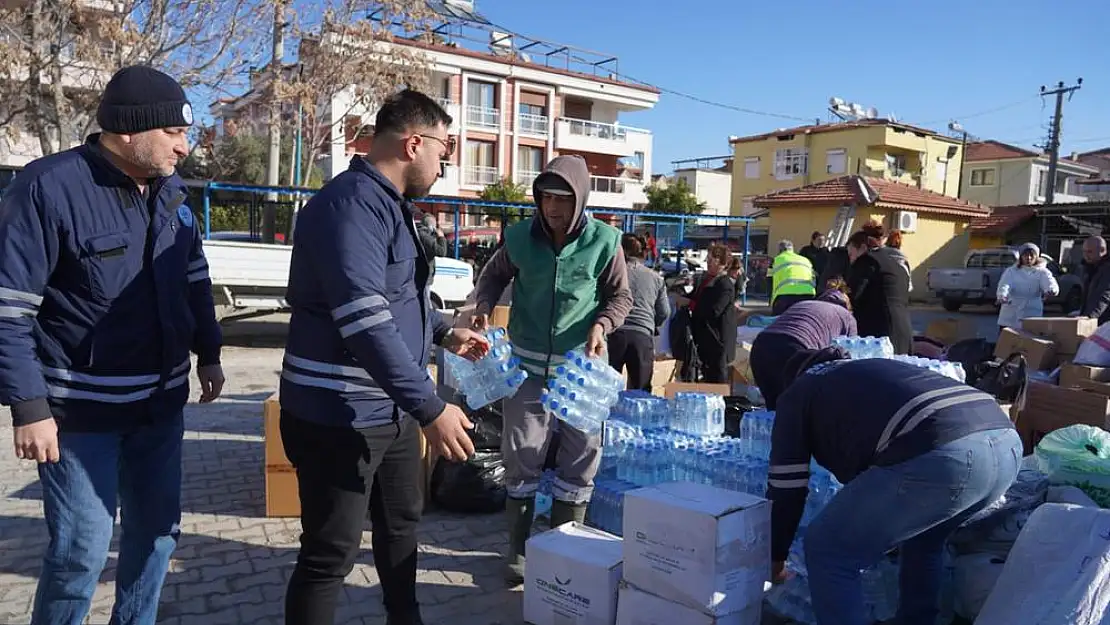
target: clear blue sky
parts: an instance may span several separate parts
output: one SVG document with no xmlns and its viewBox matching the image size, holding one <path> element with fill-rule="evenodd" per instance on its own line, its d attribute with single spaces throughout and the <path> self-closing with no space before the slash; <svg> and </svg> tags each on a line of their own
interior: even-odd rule
<svg viewBox="0 0 1110 625">
<path fill-rule="evenodd" d="M 1054 97 L 1037 98 L 1041 86 L 1084 79 L 1083 88 L 1064 106 L 1062 153 L 1110 147 L 1110 57 L 1106 27 L 1110 22 L 1110 2 L 1062 0 L 1047 3 L 1030 0 L 936 0 L 926 1 L 866 0 L 767 2 L 752 0 L 563 0 L 559 2 L 528 0 L 476 0 L 476 9 L 493 22 L 521 34 L 619 56 L 619 72 L 657 86 L 740 107 L 809 118 L 827 118 L 827 100 L 833 95 L 896 115 L 902 121 L 943 129 L 949 119 L 958 119 L 969 133 L 1029 147 L 1044 140 L 1054 104 Z M 727 136 L 759 133 L 801 123 L 730 111 L 664 92 L 655 110 L 625 115 L 623 122 L 655 132 L 654 171 L 668 172 L 674 159 L 728 154 Z"/>
</svg>

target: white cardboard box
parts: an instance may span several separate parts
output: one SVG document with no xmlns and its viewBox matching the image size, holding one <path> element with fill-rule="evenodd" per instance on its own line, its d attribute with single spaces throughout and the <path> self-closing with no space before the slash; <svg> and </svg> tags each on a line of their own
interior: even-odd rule
<svg viewBox="0 0 1110 625">
<path fill-rule="evenodd" d="M 626 582 L 622 582 L 619 597 L 616 625 L 760 625 L 761 613 L 761 603 L 756 603 L 740 611 L 720 616 L 712 616 L 690 607 L 663 599 L 634 587 Z"/>
<path fill-rule="evenodd" d="M 671 482 L 626 492 L 624 508 L 624 579 L 644 591 L 716 616 L 733 613 L 761 603 L 764 583 L 770 576 L 770 501 L 751 495 L 690 482 Z"/>
<path fill-rule="evenodd" d="M 612 625 L 616 615 L 618 589 L 622 571 L 622 547 L 621 538 L 572 522 L 530 538 L 526 544 L 527 560 L 523 603 L 524 620 L 534 625 Z"/>
</svg>

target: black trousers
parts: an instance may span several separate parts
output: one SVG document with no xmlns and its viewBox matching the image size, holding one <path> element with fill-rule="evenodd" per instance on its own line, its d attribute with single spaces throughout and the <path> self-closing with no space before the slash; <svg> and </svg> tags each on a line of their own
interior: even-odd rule
<svg viewBox="0 0 1110 625">
<path fill-rule="evenodd" d="M 283 411 L 280 424 L 284 447 L 298 477 L 302 527 L 301 546 L 287 592 L 285 604 L 286 625 L 333 625 L 338 599 L 345 577 L 351 572 L 361 548 L 361 538 L 368 510 L 371 521 L 373 558 L 381 584 L 386 612 L 398 623 L 404 623 L 418 615 L 416 592 L 417 546 L 416 531 L 421 512 L 419 425 L 409 416 L 394 424 L 364 429 L 329 427 L 301 420 Z"/>
<path fill-rule="evenodd" d="M 806 347 L 789 335 L 763 331 L 755 338 L 751 350 L 749 362 L 755 382 L 760 391 L 769 410 L 775 410 L 778 399 L 787 386 L 784 374 L 785 367 L 790 358 Z"/>
<path fill-rule="evenodd" d="M 775 297 L 772 303 L 772 314 L 776 316 L 782 314 L 791 306 L 795 303 L 802 301 L 810 300 L 816 297 L 812 295 L 785 294 Z"/>
<path fill-rule="evenodd" d="M 646 333 L 628 329 L 619 329 L 608 335 L 608 348 L 610 365 L 619 372 L 627 366 L 628 376 L 627 389 L 632 390 L 644 390 L 650 392 L 654 367 L 654 337 Z"/>
</svg>

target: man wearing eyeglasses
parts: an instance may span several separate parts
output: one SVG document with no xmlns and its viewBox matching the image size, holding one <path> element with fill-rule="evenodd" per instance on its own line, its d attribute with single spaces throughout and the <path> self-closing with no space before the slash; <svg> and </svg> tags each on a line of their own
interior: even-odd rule
<svg viewBox="0 0 1110 625">
<path fill-rule="evenodd" d="M 504 243 L 485 266 L 476 289 L 475 328 L 485 329 L 490 312 L 511 280 L 514 285 L 508 334 L 529 377 L 515 395 L 504 402 L 503 448 L 510 541 L 505 576 L 510 586 L 524 582 L 524 548 L 532 522 L 535 496 L 557 423 L 540 406 L 540 395 L 567 351 L 581 347 L 592 357 L 601 357 L 606 349 L 606 336 L 622 325 L 633 304 L 620 230 L 586 215 L 591 180 L 586 162 L 579 155 L 557 156 L 532 183 L 537 207 L 536 216 L 505 229 Z M 600 459 L 600 436 L 561 426 L 557 444 L 551 527 L 570 521 L 583 521 Z"/>
<path fill-rule="evenodd" d="M 430 259 L 418 239 L 411 200 L 427 195 L 440 173 L 440 164 L 455 148 L 446 131 L 452 120 L 433 99 L 407 89 L 387 99 L 378 113 L 369 156 L 353 158 L 349 169 L 328 183 L 299 213 L 288 284 L 288 299 L 292 312 L 280 388 L 282 441 L 298 477 L 302 527 L 301 547 L 286 595 L 286 623 L 292 625 L 329 625 L 334 622 L 338 595 L 358 556 L 367 510 L 371 518 L 373 557 L 381 583 L 388 625 L 422 625 L 416 598 L 417 543 L 415 531 L 421 514 L 419 430 L 422 426 L 431 448 L 449 460 L 465 460 L 474 449 L 465 429 L 473 427 L 460 409 L 440 399 L 426 369 L 433 343 L 473 360 L 483 356 L 490 346 L 483 337 L 470 329 L 451 329 L 430 305 Z"/>
</svg>

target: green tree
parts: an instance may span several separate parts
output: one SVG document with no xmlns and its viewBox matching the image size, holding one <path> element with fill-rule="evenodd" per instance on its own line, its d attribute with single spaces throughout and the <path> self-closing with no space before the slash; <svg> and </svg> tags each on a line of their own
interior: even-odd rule
<svg viewBox="0 0 1110 625">
<path fill-rule="evenodd" d="M 496 201 L 503 202 L 522 203 L 527 201 L 527 191 L 525 187 L 512 181 L 510 178 L 506 177 L 493 184 L 486 186 L 481 193 L 480 198 L 487 201 Z"/>
<path fill-rule="evenodd" d="M 698 200 L 692 190 L 684 179 L 680 178 L 666 185 L 651 184 L 645 190 L 648 200 L 645 210 L 649 212 L 677 214 L 700 214 L 707 208 L 707 204 Z"/>
<path fill-rule="evenodd" d="M 243 133 L 239 133 L 232 136 L 226 135 L 217 138 L 208 145 L 199 147 L 181 164 L 179 171 L 184 178 L 257 185 L 265 184 L 268 153 L 268 137 Z M 295 151 L 293 136 L 283 136 L 280 171 L 283 184 L 288 184 L 291 160 Z M 317 167 L 309 164 L 307 155 L 303 155 L 302 176 L 307 173 L 307 187 L 318 188 L 323 184 L 323 172 Z"/>
</svg>

